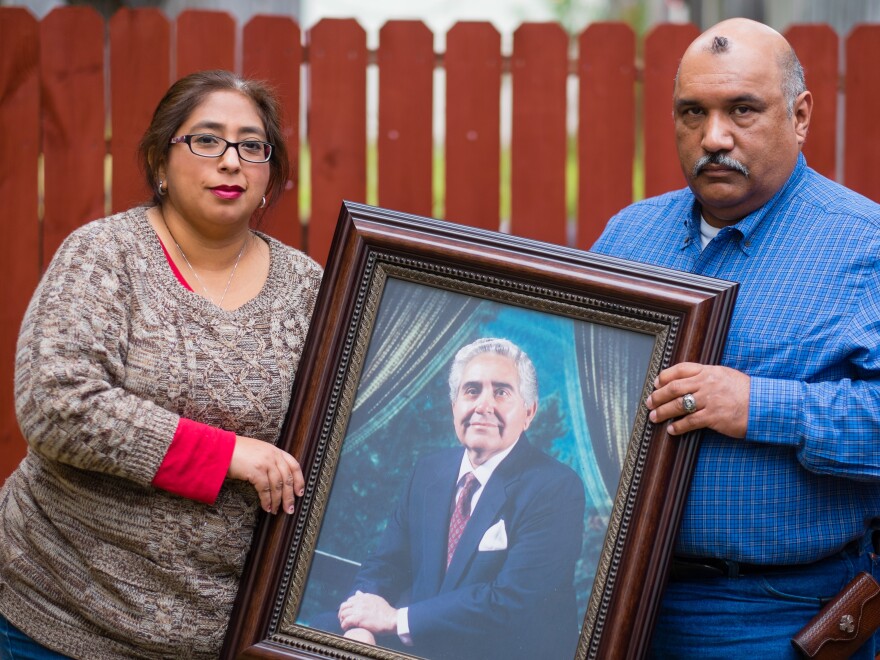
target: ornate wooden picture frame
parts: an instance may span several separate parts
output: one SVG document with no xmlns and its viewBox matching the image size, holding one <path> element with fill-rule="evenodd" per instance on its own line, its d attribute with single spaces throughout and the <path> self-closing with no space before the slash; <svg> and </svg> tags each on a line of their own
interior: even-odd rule
<svg viewBox="0 0 880 660">
<path fill-rule="evenodd" d="M 453 651 L 425 641 L 433 604 L 453 602 L 471 562 L 492 562 L 485 584 L 470 583 L 468 633 L 502 644 L 534 623 L 527 637 L 566 659 L 640 657 L 646 652 L 696 454 L 697 433 L 673 439 L 649 421 L 643 402 L 661 369 L 679 361 L 718 362 L 736 295 L 735 284 L 348 202 L 343 207 L 279 445 L 299 459 L 308 483 L 294 516 L 264 516 L 256 532 L 222 652 L 226 658 L 442 658 Z M 541 557 L 560 547 L 580 547 L 580 553 L 550 563 L 526 553 L 528 532 L 517 527 L 511 504 L 493 518 L 476 503 L 472 520 L 483 514 L 491 528 L 473 533 L 473 559 L 454 559 L 448 568 L 432 565 L 446 598 L 426 597 L 424 586 L 382 595 L 392 607 L 407 606 L 413 619 L 409 638 L 393 634 L 369 644 L 344 637 L 335 614 L 369 565 L 375 570 L 379 546 L 401 530 L 401 512 L 421 466 L 439 451 L 460 455 L 450 407 L 449 365 L 458 348 L 485 336 L 507 338 L 532 357 L 539 385 L 537 414 L 502 466 L 522 444 L 538 451 L 530 460 L 579 477 L 585 493 L 547 504 L 534 521 L 570 515 L 565 524 L 533 535 L 546 541 Z M 516 581 L 533 574 L 558 585 L 552 593 L 574 593 L 553 617 L 502 611 L 507 604 L 516 609 Z M 448 522 L 450 499 L 445 486 L 429 491 L 427 499 Z M 526 478 L 508 487 L 530 509 Z M 500 465 L 485 486 L 486 511 L 491 505 L 490 486 L 503 478 Z M 546 623 L 569 617 L 574 623 L 561 634 Z M 400 561 L 383 570 L 405 573 L 422 570 Z M 447 608 L 443 617 L 446 626 L 459 619 Z M 494 603 L 481 611 L 476 593 Z M 515 628 L 502 622 L 522 616 Z"/>
</svg>

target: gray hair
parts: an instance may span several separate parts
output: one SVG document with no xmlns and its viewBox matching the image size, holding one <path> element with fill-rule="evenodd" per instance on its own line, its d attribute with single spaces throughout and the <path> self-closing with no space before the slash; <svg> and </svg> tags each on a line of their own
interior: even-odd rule
<svg viewBox="0 0 880 660">
<path fill-rule="evenodd" d="M 457 397 L 464 368 L 469 362 L 480 354 L 493 353 L 511 359 L 515 364 L 519 377 L 519 390 L 527 408 L 538 402 L 538 387 L 536 371 L 532 361 L 525 352 L 509 340 L 500 338 L 481 338 L 463 347 L 457 352 L 450 368 L 449 383 L 450 400 L 454 403 Z"/>
<path fill-rule="evenodd" d="M 780 58 L 779 64 L 782 74 L 782 90 L 787 106 L 787 110 L 790 118 L 793 114 L 794 106 L 797 99 L 801 94 L 807 90 L 803 68 L 796 55 L 793 48 L 789 48 L 789 52 Z"/>
<path fill-rule="evenodd" d="M 789 118 L 793 116 L 794 106 L 798 97 L 807 90 L 803 68 L 793 48 L 789 47 L 788 52 L 779 58 L 778 64 L 782 75 L 781 89 L 785 100 Z M 730 51 L 731 40 L 723 36 L 715 36 L 710 44 L 705 49 L 716 55 Z M 680 63 L 674 81 L 677 89 L 681 68 Z"/>
</svg>

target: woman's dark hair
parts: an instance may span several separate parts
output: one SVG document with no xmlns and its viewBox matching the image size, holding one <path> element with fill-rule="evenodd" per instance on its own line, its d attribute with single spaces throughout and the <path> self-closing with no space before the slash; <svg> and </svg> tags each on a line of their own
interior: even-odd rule
<svg viewBox="0 0 880 660">
<path fill-rule="evenodd" d="M 288 155 L 282 130 L 280 105 L 274 93 L 267 84 L 260 81 L 244 79 L 226 70 L 209 70 L 190 74 L 178 80 L 171 86 L 157 106 L 150 124 L 139 145 L 139 159 L 155 204 L 161 204 L 162 198 L 158 190 L 158 169 L 166 160 L 171 146 L 170 141 L 193 111 L 212 93 L 220 91 L 236 91 L 251 99 L 256 105 L 266 131 L 266 140 L 273 145 L 273 153 L 269 161 L 270 173 L 268 189 L 266 193 L 267 204 L 274 202 L 283 191 L 290 174 Z"/>
</svg>

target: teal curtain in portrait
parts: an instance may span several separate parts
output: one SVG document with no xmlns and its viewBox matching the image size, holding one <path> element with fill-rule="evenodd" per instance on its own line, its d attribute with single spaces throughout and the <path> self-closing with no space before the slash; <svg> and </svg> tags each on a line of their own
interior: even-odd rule
<svg viewBox="0 0 880 660">
<path fill-rule="evenodd" d="M 480 324 L 482 315 L 475 313 L 480 304 L 480 299 L 394 279 L 388 279 L 374 329 L 351 416 L 345 441 L 345 452 L 355 449 L 396 417 L 416 397 L 420 395 L 426 384 L 436 378 L 443 378 L 456 351 L 468 342 L 468 338 Z"/>
<path fill-rule="evenodd" d="M 645 377 L 653 349 L 654 340 L 653 336 L 622 332 L 614 327 L 583 323 L 574 326 L 582 394 L 582 404 L 591 435 L 600 470 L 609 493 L 615 494 L 628 444 L 645 383 Z"/>
</svg>

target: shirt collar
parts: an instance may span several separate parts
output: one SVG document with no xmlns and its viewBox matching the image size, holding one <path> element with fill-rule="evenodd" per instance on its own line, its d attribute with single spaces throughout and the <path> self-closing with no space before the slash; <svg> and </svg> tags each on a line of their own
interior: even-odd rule
<svg viewBox="0 0 880 660">
<path fill-rule="evenodd" d="M 743 237 L 739 243 L 742 249 L 746 254 L 750 253 L 752 238 L 765 216 L 782 200 L 788 197 L 803 177 L 807 167 L 804 155 L 799 153 L 794 170 L 784 185 L 762 206 L 729 227 L 723 229 L 721 235 L 725 231 L 736 231 Z M 687 231 L 683 248 L 694 242 L 700 247 L 700 230 L 701 208 L 699 203 L 694 197 L 691 212 L 685 221 Z"/>
<path fill-rule="evenodd" d="M 485 463 L 475 468 L 471 465 L 466 449 L 462 457 L 458 478 L 456 483 L 459 483 L 462 476 L 472 471 L 482 487 L 487 483 L 492 474 L 498 466 L 510 453 L 519 441 L 519 439 L 511 445 L 511 446 L 488 459 Z"/>
</svg>

